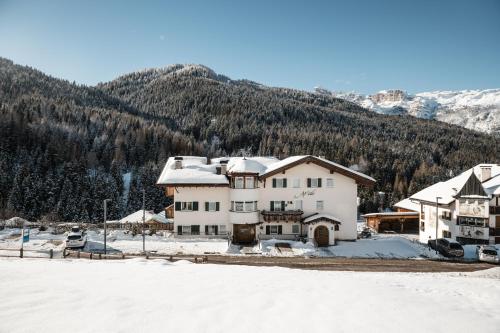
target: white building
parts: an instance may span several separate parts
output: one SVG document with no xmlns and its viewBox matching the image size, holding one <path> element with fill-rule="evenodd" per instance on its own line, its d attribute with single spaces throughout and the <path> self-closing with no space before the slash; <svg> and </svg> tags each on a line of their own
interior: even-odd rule
<svg viewBox="0 0 500 333">
<path fill-rule="evenodd" d="M 447 181 L 437 183 L 420 191 L 411 196 L 409 200 L 420 204 L 420 230 L 419 235 L 420 241 L 425 243 L 430 239 L 441 238 L 452 238 L 463 244 L 500 244 L 500 166 L 496 164 L 480 164 Z"/>
<path fill-rule="evenodd" d="M 174 198 L 174 230 L 178 236 L 193 235 L 229 235 L 234 242 L 241 243 L 270 238 L 291 239 L 305 237 L 321 246 L 334 244 L 336 240 L 355 240 L 357 236 L 356 229 L 357 203 L 357 185 L 371 186 L 376 182 L 373 178 L 320 157 L 307 155 L 291 157 L 281 160 L 271 157 L 242 157 L 218 158 L 208 161 L 205 157 L 179 156 L 169 158 L 156 184 L 165 188 L 166 195 Z"/>
</svg>

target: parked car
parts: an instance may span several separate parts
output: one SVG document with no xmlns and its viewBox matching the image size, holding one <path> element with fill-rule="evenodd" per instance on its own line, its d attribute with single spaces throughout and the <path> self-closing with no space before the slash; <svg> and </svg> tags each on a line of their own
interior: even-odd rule
<svg viewBox="0 0 500 333">
<path fill-rule="evenodd" d="M 498 251 L 495 246 L 487 245 L 483 245 L 481 246 L 477 246 L 476 251 L 479 261 L 482 261 L 496 264 L 500 263 L 500 255 Z"/>
<path fill-rule="evenodd" d="M 66 240 L 66 247 L 69 248 L 83 248 L 85 245 L 87 241 L 87 236 L 85 232 L 81 230 L 80 229 L 79 227 L 75 226 L 76 227 L 72 227 L 71 232 L 69 232 Z"/>
<path fill-rule="evenodd" d="M 372 234 L 370 229 L 368 228 L 364 228 L 361 232 L 359 236 L 361 238 L 371 238 Z"/>
<path fill-rule="evenodd" d="M 436 240 L 429 240 L 428 245 L 433 249 L 437 251 L 444 256 L 449 257 L 464 257 L 464 249 L 459 243 L 452 239 L 448 238 L 439 238 Z"/>
</svg>

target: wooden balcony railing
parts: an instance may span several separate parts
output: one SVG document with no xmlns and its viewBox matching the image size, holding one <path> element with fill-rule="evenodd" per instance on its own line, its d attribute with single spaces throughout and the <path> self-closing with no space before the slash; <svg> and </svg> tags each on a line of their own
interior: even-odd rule
<svg viewBox="0 0 500 333">
<path fill-rule="evenodd" d="M 304 211 L 300 210 L 278 211 L 274 211 L 262 210 L 261 213 L 265 222 L 282 221 L 288 221 L 299 222 L 301 219 Z"/>
</svg>

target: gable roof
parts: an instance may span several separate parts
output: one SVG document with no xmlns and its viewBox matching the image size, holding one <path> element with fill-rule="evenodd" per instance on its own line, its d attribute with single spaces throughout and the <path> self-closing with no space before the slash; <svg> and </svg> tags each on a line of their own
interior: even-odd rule
<svg viewBox="0 0 500 333">
<path fill-rule="evenodd" d="M 487 197 L 488 194 L 485 192 L 483 186 L 477 177 L 477 170 L 478 166 L 477 166 L 466 171 L 455 177 L 443 182 L 439 182 L 428 187 L 414 194 L 409 198 L 412 200 L 434 203 L 436 202 L 436 197 L 441 197 L 438 203 L 448 205 L 454 201 L 456 197 L 462 196 L 463 197 L 471 196 L 478 197 Z"/>
<path fill-rule="evenodd" d="M 419 212 L 420 210 L 420 204 L 417 203 L 413 201 L 409 198 L 406 198 L 394 204 L 394 207 L 400 208 L 413 211 Z"/>
<path fill-rule="evenodd" d="M 354 179 L 357 183 L 368 186 L 373 186 L 375 182 L 375 179 L 362 173 L 325 159 L 310 155 L 303 155 L 301 156 L 293 156 L 272 164 L 260 175 L 260 178 L 265 179 L 298 165 L 305 163 L 313 163 L 334 172 L 336 172 L 350 178 Z"/>
</svg>

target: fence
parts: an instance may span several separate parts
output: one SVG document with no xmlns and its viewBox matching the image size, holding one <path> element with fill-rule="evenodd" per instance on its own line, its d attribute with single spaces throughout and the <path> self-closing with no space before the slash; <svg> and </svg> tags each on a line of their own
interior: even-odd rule
<svg viewBox="0 0 500 333">
<path fill-rule="evenodd" d="M 20 248 L 22 249 L 15 249 L 11 248 L 3 249 L 0 248 L 0 257 L 5 257 L 28 258 L 48 258 L 53 259 L 54 257 L 54 251 L 53 249 L 47 250 L 31 250 Z M 38 255 L 33 255 L 36 254 Z"/>
</svg>

